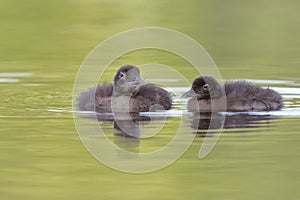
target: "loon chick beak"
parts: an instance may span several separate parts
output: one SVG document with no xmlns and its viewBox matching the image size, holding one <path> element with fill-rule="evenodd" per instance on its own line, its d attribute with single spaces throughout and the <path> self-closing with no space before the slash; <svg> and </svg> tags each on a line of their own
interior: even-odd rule
<svg viewBox="0 0 300 200">
<path fill-rule="evenodd" d="M 196 96 L 196 94 L 192 88 L 181 96 L 183 97 L 181 98 L 187 98 Z"/>
<path fill-rule="evenodd" d="M 142 81 L 143 80 L 139 77 L 137 77 L 132 81 L 130 81 L 131 84 L 136 85 L 140 84 Z"/>
</svg>

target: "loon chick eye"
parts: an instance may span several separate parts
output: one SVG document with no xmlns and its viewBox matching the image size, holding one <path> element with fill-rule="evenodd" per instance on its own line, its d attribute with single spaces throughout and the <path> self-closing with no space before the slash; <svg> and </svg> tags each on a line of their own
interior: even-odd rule
<svg viewBox="0 0 300 200">
<path fill-rule="evenodd" d="M 121 72 L 120 73 L 119 78 L 121 78 L 125 77 L 125 73 Z"/>
<path fill-rule="evenodd" d="M 207 85 L 206 83 L 203 87 L 204 90 L 207 91 L 208 91 L 209 87 L 208 83 Z"/>
</svg>

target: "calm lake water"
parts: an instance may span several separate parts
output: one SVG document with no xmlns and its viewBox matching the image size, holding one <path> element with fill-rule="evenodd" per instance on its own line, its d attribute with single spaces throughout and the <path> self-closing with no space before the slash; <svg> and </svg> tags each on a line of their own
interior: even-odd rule
<svg viewBox="0 0 300 200">
<path fill-rule="evenodd" d="M 0 199 L 166 199 L 300 199 L 300 145 L 299 123 L 300 119 L 300 24 L 299 1 L 233 1 L 195 1 L 175 2 L 170 0 L 153 2 L 133 0 L 129 2 L 115 1 L 76 0 L 72 1 L 29 0 L 25 2 L 0 0 L 0 136 Z M 223 129 L 216 145 L 209 155 L 203 159 L 198 158 L 199 149 L 205 138 L 214 136 L 214 130 L 205 131 L 210 118 L 204 115 L 201 124 L 185 109 L 186 101 L 175 96 L 174 100 L 175 104 L 174 109 L 160 114 L 167 117 L 164 129 L 157 135 L 149 139 L 135 139 L 121 136 L 116 130 L 112 121 L 102 120 L 98 123 L 112 143 L 128 151 L 144 153 L 160 149 L 174 137 L 174 131 L 183 117 L 187 130 L 186 134 L 196 136 L 189 149 L 173 164 L 155 172 L 140 174 L 125 173 L 109 168 L 94 158 L 86 149 L 79 138 L 74 122 L 72 105 L 73 87 L 77 72 L 84 59 L 95 46 L 112 35 L 132 28 L 154 26 L 174 29 L 190 36 L 202 45 L 215 61 L 224 80 L 245 79 L 264 87 L 273 88 L 283 96 L 285 105 L 282 111 L 234 113 L 219 113 L 226 117 Z M 114 61 L 98 82 L 112 82 L 115 71 L 122 65 L 131 64 L 139 66 L 148 63 L 160 63 L 171 67 L 179 72 L 191 83 L 199 74 L 183 59 L 170 53 L 149 49 L 129 53 Z M 171 91 L 178 96 L 188 89 L 187 85 L 164 74 L 141 70 L 142 76 L 148 82 L 162 82 Z M 159 113 L 139 113 L 144 117 L 157 117 L 155 123 L 160 124 Z M 147 131 L 147 122 L 140 122 L 140 126 Z M 214 116 L 217 131 L 219 116 Z"/>
</svg>

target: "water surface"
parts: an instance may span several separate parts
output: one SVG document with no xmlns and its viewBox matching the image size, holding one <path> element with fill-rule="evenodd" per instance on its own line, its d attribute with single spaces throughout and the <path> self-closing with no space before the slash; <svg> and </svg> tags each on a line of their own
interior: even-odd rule
<svg viewBox="0 0 300 200">
<path fill-rule="evenodd" d="M 64 1 L 45 1 L 29 0 L 22 4 L 18 1 L 2 0 L 0 4 L 0 103 L 0 195 L 4 199 L 178 199 L 300 199 L 299 187 L 300 181 L 299 140 L 300 104 L 299 79 L 300 31 L 299 1 L 233 1 L 194 1 L 176 2 L 167 0 L 154 2 L 142 1 Z M 181 110 L 185 104 L 183 100 L 174 98 L 175 106 L 173 110 L 167 112 L 167 122 L 162 132 L 153 138 L 136 140 L 117 134 L 112 121 L 97 121 L 114 144 L 134 152 L 149 152 L 163 147 L 174 135 L 174 130 L 183 116 L 189 131 L 185 134 L 197 134 L 194 142 L 182 157 L 168 167 L 153 173 L 143 174 L 129 174 L 110 169 L 96 160 L 83 146 L 76 131 L 73 119 L 72 100 L 73 83 L 80 65 L 88 53 L 100 42 L 114 34 L 128 29 L 146 26 L 159 26 L 178 30 L 190 36 L 204 46 L 216 63 L 224 80 L 247 79 L 265 87 L 271 87 L 283 95 L 285 106 L 283 111 L 238 113 L 220 113 L 228 118 L 217 144 L 211 153 L 204 159 L 198 159 L 198 152 L 204 139 L 215 133 L 206 131 L 207 118 L 200 124 L 194 121 L 192 114 Z M 130 53 L 113 62 L 99 82 L 111 82 L 117 68 L 126 64 L 141 65 L 147 63 L 160 63 L 170 66 L 183 74 L 190 83 L 199 75 L 185 60 L 169 53 L 155 50 L 144 50 Z M 141 75 L 151 82 L 160 82 L 179 95 L 186 90 L 187 86 L 167 76 L 163 77 L 151 71 Z M 155 114 L 141 113 L 144 117 Z M 144 121 L 140 126 L 148 126 Z"/>
</svg>

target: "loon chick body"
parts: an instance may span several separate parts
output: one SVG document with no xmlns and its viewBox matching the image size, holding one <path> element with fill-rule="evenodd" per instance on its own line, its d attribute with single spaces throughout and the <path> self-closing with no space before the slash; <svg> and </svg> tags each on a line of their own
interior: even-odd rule
<svg viewBox="0 0 300 200">
<path fill-rule="evenodd" d="M 185 97 L 193 97 L 188 101 L 188 105 L 187 109 L 190 111 L 213 112 L 214 111 L 261 111 L 278 110 L 283 107 L 283 103 L 281 95 L 277 92 L 269 88 L 265 89 L 261 87 L 257 86 L 245 81 L 239 81 L 227 82 L 223 85 L 219 84 L 213 77 L 205 76 L 195 79 L 191 89 L 182 96 Z"/>
<path fill-rule="evenodd" d="M 94 88 L 89 89 L 89 91 L 82 93 L 79 97 L 78 102 L 78 106 L 80 110 L 86 110 L 100 112 L 143 112 L 159 110 L 167 110 L 171 109 L 172 105 L 172 99 L 169 93 L 165 90 L 152 84 L 143 84 L 140 76 L 140 72 L 138 68 L 134 66 L 127 65 L 120 68 L 116 74 L 114 78 L 114 84 L 106 84 L 100 85 Z"/>
</svg>

